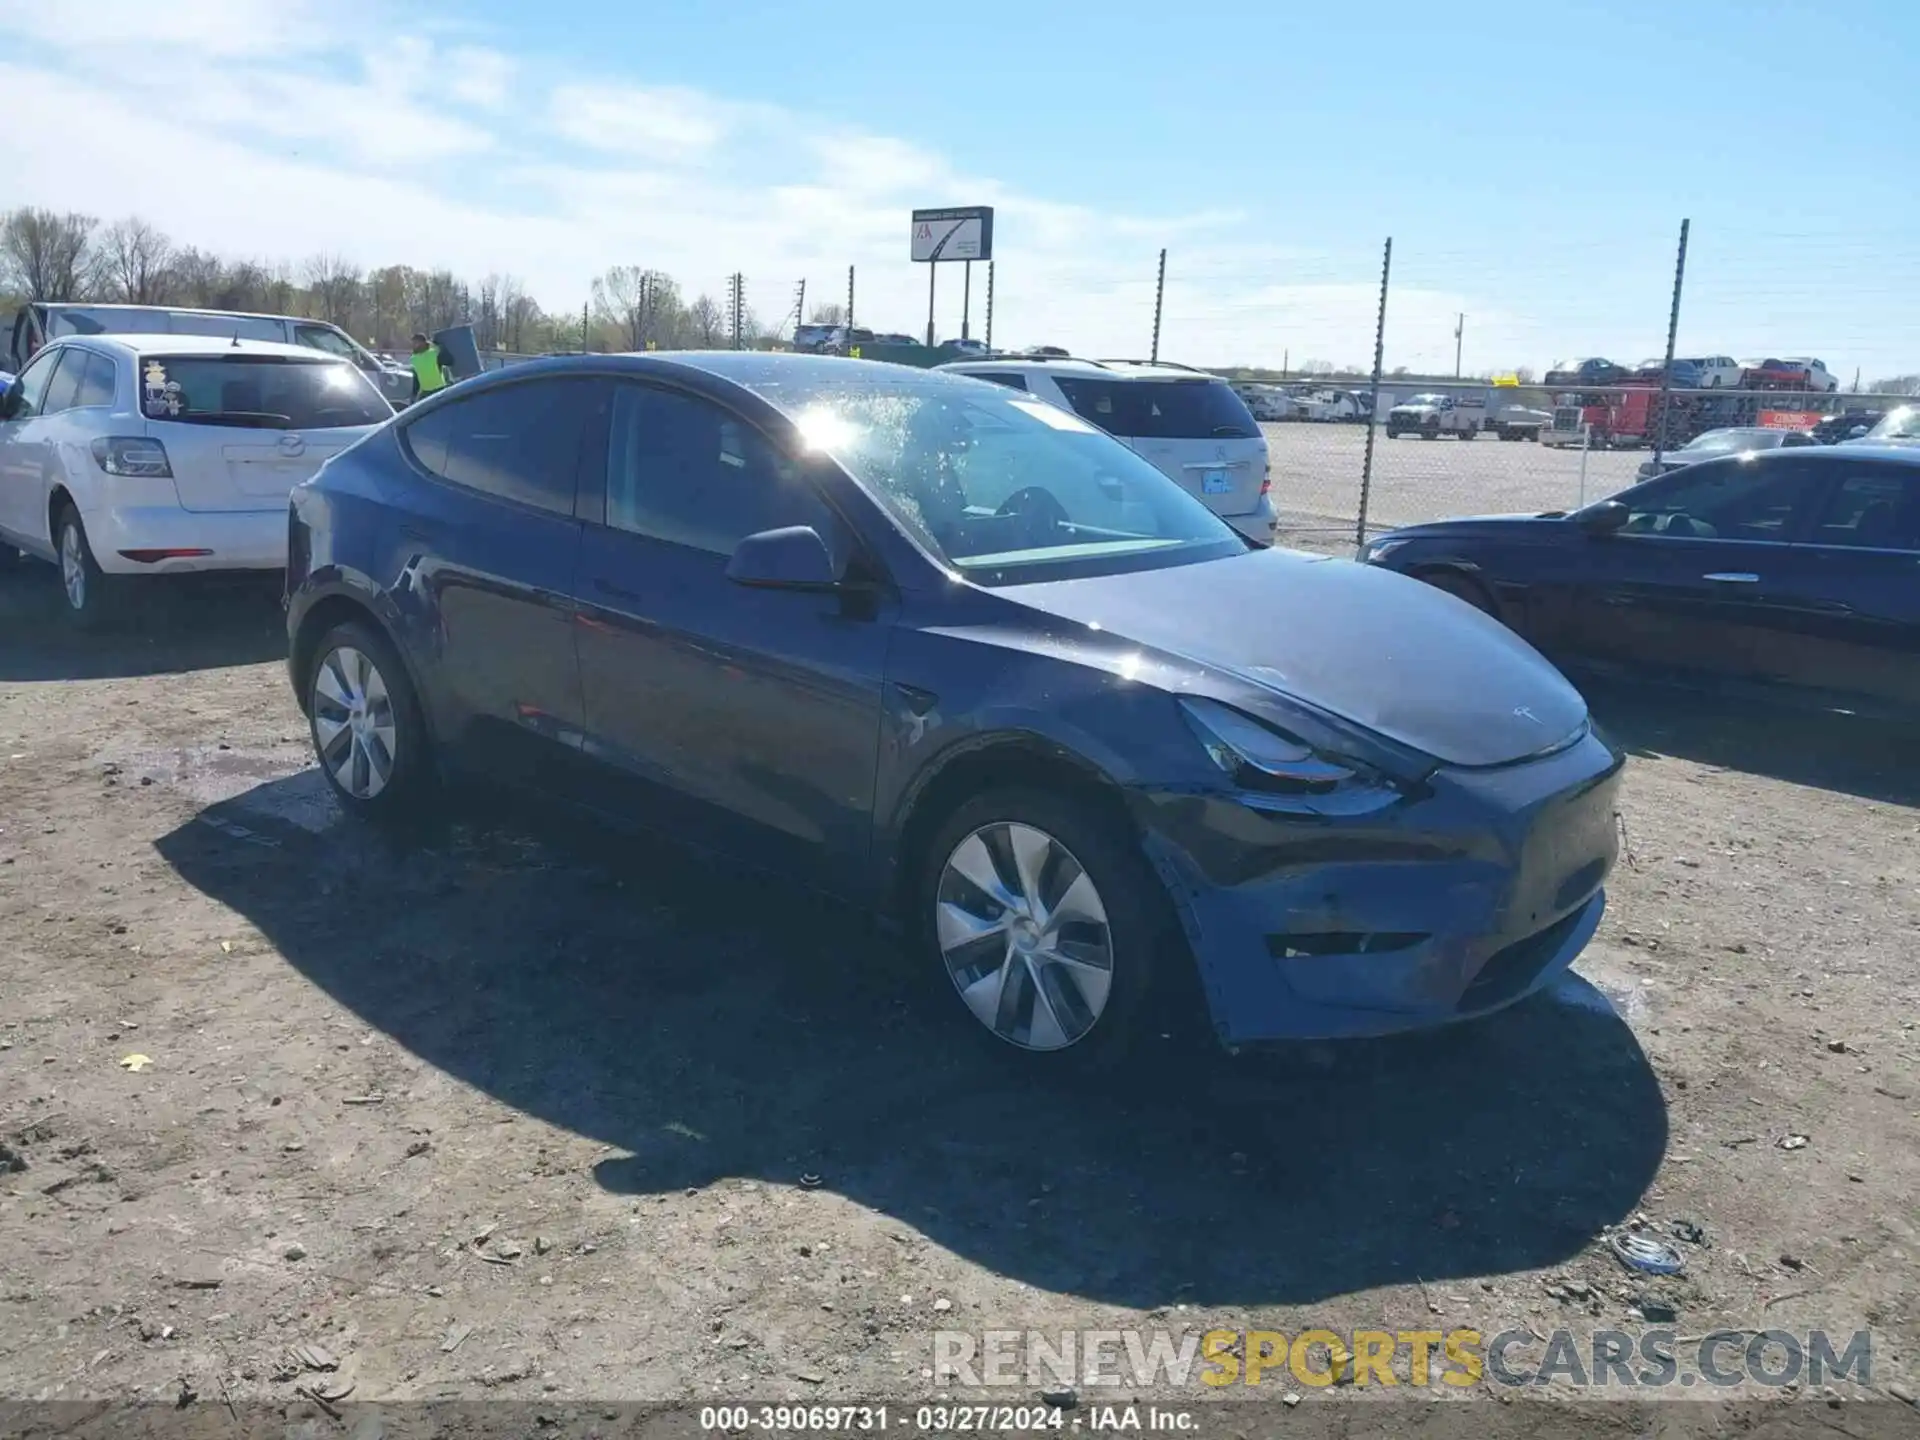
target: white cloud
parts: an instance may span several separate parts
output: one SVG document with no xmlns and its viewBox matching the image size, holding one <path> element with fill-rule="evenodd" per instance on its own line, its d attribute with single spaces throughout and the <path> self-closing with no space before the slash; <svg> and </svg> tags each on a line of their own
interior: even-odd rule
<svg viewBox="0 0 1920 1440">
<path fill-rule="evenodd" d="M 553 90 L 548 113 L 555 132 L 581 145 L 597 150 L 648 159 L 673 161 L 696 159 L 718 146 L 729 130 L 724 108 L 698 92 L 676 87 L 651 88 L 568 83 Z"/>
<path fill-rule="evenodd" d="M 445 60 L 446 88 L 457 100 L 479 108 L 494 109 L 504 104 L 509 95 L 516 68 L 511 59 L 497 51 L 475 46 L 460 46 L 450 51 Z"/>
</svg>

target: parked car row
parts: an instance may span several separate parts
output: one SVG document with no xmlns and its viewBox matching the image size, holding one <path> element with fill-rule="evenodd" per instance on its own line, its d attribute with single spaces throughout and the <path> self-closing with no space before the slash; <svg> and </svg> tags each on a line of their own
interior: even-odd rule
<svg viewBox="0 0 1920 1440">
<path fill-rule="evenodd" d="M 1676 357 L 1670 368 L 1662 357 L 1653 357 L 1630 368 L 1599 356 L 1560 362 L 1548 370 L 1541 383 L 1551 390 L 1577 390 L 1602 388 L 1628 382 L 1657 383 L 1665 377 L 1670 388 L 1686 390 L 1741 389 L 1794 389 L 1826 394 L 1838 390 L 1838 381 L 1820 359 L 1809 357 L 1739 359 L 1723 356 Z"/>
</svg>

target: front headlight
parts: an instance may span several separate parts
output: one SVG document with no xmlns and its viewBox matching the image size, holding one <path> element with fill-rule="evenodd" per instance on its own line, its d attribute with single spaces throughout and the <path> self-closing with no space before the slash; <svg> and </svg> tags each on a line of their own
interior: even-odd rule
<svg viewBox="0 0 1920 1440">
<path fill-rule="evenodd" d="M 1203 698 L 1183 698 L 1180 702 L 1183 713 L 1212 760 L 1227 774 L 1249 788 L 1295 793 L 1321 793 L 1359 777 L 1357 768 L 1323 758 L 1307 745 L 1223 704 Z"/>
<path fill-rule="evenodd" d="M 1360 548 L 1359 559 L 1365 563 L 1378 563 L 1409 542 L 1404 539 L 1383 539 L 1368 542 Z"/>
</svg>

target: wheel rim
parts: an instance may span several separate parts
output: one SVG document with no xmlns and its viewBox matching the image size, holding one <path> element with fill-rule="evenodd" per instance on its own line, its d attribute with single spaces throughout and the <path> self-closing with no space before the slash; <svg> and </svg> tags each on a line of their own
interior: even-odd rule
<svg viewBox="0 0 1920 1440">
<path fill-rule="evenodd" d="M 1107 1006 L 1113 974 L 1112 941 L 1104 905 L 1090 875 L 1058 839 L 1035 827 L 1017 822 L 997 822 L 973 831 L 955 847 L 943 868 L 936 903 L 936 934 L 950 979 L 972 1015 L 1002 1040 L 1029 1051 L 1058 1051 L 1079 1042 L 1094 1028 Z"/>
<path fill-rule="evenodd" d="M 76 611 L 84 610 L 86 600 L 86 569 L 79 532 L 72 524 L 62 529 L 60 548 L 60 565 L 63 585 L 70 607 Z"/>
<path fill-rule="evenodd" d="M 320 761 L 338 786 L 356 800 L 372 800 L 389 784 L 397 758 L 397 727 L 390 692 L 378 668 L 366 654 L 349 645 L 329 651 L 315 673 L 312 705 L 315 745 Z"/>
</svg>

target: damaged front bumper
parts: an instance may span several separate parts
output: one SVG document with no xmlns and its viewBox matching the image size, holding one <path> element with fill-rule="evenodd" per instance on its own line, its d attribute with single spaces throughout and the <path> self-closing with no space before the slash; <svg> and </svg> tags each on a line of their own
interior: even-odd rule
<svg viewBox="0 0 1920 1440">
<path fill-rule="evenodd" d="M 1604 881 L 1618 853 L 1616 802 L 1623 757 L 1590 731 L 1572 746 L 1545 757 L 1490 769 L 1439 768 L 1416 794 L 1384 811 L 1344 820 L 1275 811 L 1255 795 L 1143 789 L 1132 796 L 1148 854 L 1169 887 L 1197 964 L 1216 1033 L 1223 1042 L 1371 1036 L 1431 1027 L 1489 1013 L 1548 986 L 1569 967 L 1595 933 L 1605 907 Z"/>
</svg>

